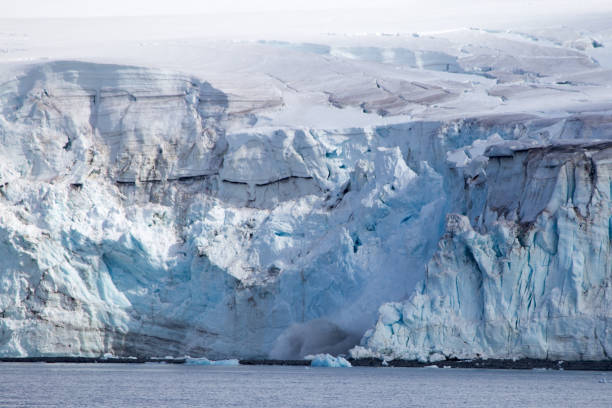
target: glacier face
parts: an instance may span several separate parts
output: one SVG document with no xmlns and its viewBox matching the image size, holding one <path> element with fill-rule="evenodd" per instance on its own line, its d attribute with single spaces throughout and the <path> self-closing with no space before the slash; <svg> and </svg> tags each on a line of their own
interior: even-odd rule
<svg viewBox="0 0 612 408">
<path fill-rule="evenodd" d="M 612 333 L 609 326 L 612 321 L 610 284 L 612 277 L 612 142 L 582 143 L 574 141 L 545 146 L 525 146 L 518 144 L 494 145 L 487 150 L 488 162 L 485 167 L 486 177 L 465 175 L 468 215 L 452 214 L 447 216 L 445 233 L 434 256 L 428 264 L 425 278 L 408 301 L 382 305 L 376 327 L 365 335 L 362 346 L 352 349 L 355 356 L 382 355 L 388 358 L 435 360 L 450 358 L 522 358 L 585 360 L 609 359 L 612 345 Z"/>
<path fill-rule="evenodd" d="M 469 29 L 451 35 L 337 38 L 326 44 L 277 42 L 203 44 L 193 40 L 155 44 L 120 44 L 108 55 L 78 48 L 55 52 L 68 60 L 26 62 L 29 50 L 0 54 L 0 310 L 0 355 L 115 355 L 297 358 L 316 353 L 338 354 L 351 348 L 375 321 L 378 307 L 387 301 L 375 330 L 367 334 L 359 352 L 431 359 L 437 356 L 528 356 L 601 357 L 609 341 L 605 329 L 607 298 L 593 288 L 609 276 L 609 193 L 605 192 L 607 145 L 584 139 L 610 139 L 612 124 L 607 89 L 611 73 L 571 43 L 558 44 L 513 33 L 494 33 Z M 476 291 L 483 274 L 498 276 L 508 268 L 503 282 L 492 277 L 485 296 Z M 482 313 L 499 313 L 509 324 L 490 328 Z M 566 316 L 571 309 L 573 318 L 547 324 L 542 312 Z M 429 307 L 426 316 L 408 305 L 416 299 Z M 570 336 L 593 329 L 586 339 Z M 157 47 L 172 57 L 159 58 Z M 418 294 L 405 303 L 416 286 Z"/>
<path fill-rule="evenodd" d="M 6 355 L 58 354 L 181 354 L 219 356 L 300 356 L 312 351 L 345 349 L 356 341 L 378 305 L 390 297 L 403 297 L 415 276 L 405 273 L 405 264 L 421 263 L 433 253 L 434 245 L 415 238 L 415 232 L 434 226 L 434 233 L 440 233 L 445 202 L 442 177 L 423 161 L 417 173 L 408 166 L 396 141 L 405 131 L 398 131 L 381 144 L 374 135 L 389 128 L 338 131 L 280 128 L 226 134 L 224 122 L 242 120 L 226 112 L 231 102 L 222 92 L 188 77 L 133 67 L 59 62 L 34 66 L 23 78 L 10 82 L 3 88 L 2 156 L 7 158 L 2 167 L 2 270 L 2 353 Z M 439 128 L 430 123 L 422 142 Z M 289 326 L 302 323 L 284 336 L 276 340 Z"/>
</svg>

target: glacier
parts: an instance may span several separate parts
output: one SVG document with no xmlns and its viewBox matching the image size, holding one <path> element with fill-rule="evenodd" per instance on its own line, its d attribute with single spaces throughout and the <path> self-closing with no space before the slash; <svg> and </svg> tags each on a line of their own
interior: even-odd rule
<svg viewBox="0 0 612 408">
<path fill-rule="evenodd" d="M 435 255 L 428 263 L 425 277 L 407 302 L 383 304 L 375 329 L 366 333 L 362 345 L 352 350 L 354 356 L 383 355 L 387 358 L 415 359 L 433 361 L 456 358 L 518 358 L 588 360 L 608 360 L 612 335 L 608 327 L 612 319 L 609 290 L 612 271 L 610 258 L 612 234 L 612 142 L 568 142 L 544 146 L 494 145 L 487 150 L 486 179 L 466 176 L 468 214 L 448 214 L 444 234 Z"/>
<path fill-rule="evenodd" d="M 407 260 L 427 257 L 434 248 L 414 239 L 408 249 L 404 244 L 411 228 L 423 228 L 443 207 L 441 178 L 424 163 L 419 175 L 406 165 L 399 148 L 370 144 L 367 129 L 349 139 L 338 132 L 283 128 L 226 134 L 223 125 L 226 115 L 227 100 L 221 92 L 191 78 L 128 67 L 57 62 L 35 67 L 25 76 L 27 83 L 15 81 L 5 88 L 5 106 L 14 101 L 3 124 L 3 188 L 2 230 L 4 259 L 3 322 L 6 354 L 73 353 L 95 354 L 106 349 L 117 355 L 168 354 L 244 355 L 291 354 L 295 348 L 274 342 L 289 325 L 326 317 L 315 334 L 328 340 L 330 348 L 360 334 L 363 316 L 376 310 L 366 306 L 381 303 L 391 294 L 404 295 L 406 290 L 389 279 L 376 279 L 379 271 L 371 265 L 385 265 L 390 276 L 402 273 L 402 266 L 385 257 L 387 251 L 401 251 Z M 391 206 L 403 207 L 404 213 L 390 213 Z M 18 97 L 19 88 L 26 88 L 26 98 Z M 172 115 L 155 116 L 171 108 Z M 384 236 L 386 250 L 378 249 Z M 431 194 L 420 195 L 427 185 Z"/>
<path fill-rule="evenodd" d="M 612 102 L 608 96 L 612 73 L 604 57 L 612 38 L 607 30 L 588 32 L 566 28 L 530 32 L 465 29 L 428 35 L 387 35 L 329 36 L 281 41 L 238 41 L 190 39 L 120 40 L 95 49 L 75 37 L 66 43 L 32 45 L 15 34 L 0 57 L 0 356 L 112 355 L 290 359 L 319 354 L 366 356 L 433 360 L 456 357 L 607 359 L 612 340 L 607 329 L 611 267 L 610 158 L 612 131 Z M 5 27 L 37 39 L 36 28 L 24 23 Z M 594 47 L 592 37 L 605 47 Z"/>
</svg>

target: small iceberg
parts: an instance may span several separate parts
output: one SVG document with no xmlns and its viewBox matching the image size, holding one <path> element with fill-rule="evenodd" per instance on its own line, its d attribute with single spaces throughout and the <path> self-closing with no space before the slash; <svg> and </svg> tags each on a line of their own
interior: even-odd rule
<svg viewBox="0 0 612 408">
<path fill-rule="evenodd" d="M 307 360 L 311 360 L 311 367 L 331 367 L 335 368 L 348 367 L 353 367 L 345 358 L 341 357 L 335 357 L 329 354 L 319 354 L 315 355 L 309 355 L 304 358 Z"/>
<path fill-rule="evenodd" d="M 200 358 L 196 358 L 186 357 L 185 360 L 185 365 L 191 365 L 214 366 L 239 366 L 239 359 L 216 360 L 210 360 L 204 357 Z"/>
</svg>

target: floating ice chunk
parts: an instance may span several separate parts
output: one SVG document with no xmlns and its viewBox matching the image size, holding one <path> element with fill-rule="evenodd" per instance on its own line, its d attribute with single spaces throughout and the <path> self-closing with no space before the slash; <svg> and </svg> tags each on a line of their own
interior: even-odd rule
<svg viewBox="0 0 612 408">
<path fill-rule="evenodd" d="M 185 362 L 186 365 L 192 365 L 215 366 L 239 366 L 239 359 L 214 360 L 210 360 L 204 357 L 200 358 L 196 358 L 186 357 Z"/>
<path fill-rule="evenodd" d="M 304 358 L 307 360 L 311 360 L 311 367 L 330 367 L 334 368 L 349 367 L 353 366 L 345 358 L 341 357 L 335 357 L 329 354 L 319 354 L 315 355 L 309 355 Z"/>
</svg>

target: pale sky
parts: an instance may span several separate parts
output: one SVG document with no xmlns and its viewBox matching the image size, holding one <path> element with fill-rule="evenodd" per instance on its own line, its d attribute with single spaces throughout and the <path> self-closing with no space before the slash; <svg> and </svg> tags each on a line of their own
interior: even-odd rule
<svg viewBox="0 0 612 408">
<path fill-rule="evenodd" d="M 0 4 L 8 3 L 8 7 L 3 7 L 2 13 L 4 17 L 74 17 L 119 16 L 185 14 L 203 14 L 223 12 L 241 12 L 295 10 L 316 10 L 336 8 L 394 8 L 406 6 L 406 1 L 390 0 L 363 1 L 357 0 L 224 0 L 95 0 L 0 0 Z"/>
<path fill-rule="evenodd" d="M 551 12 L 562 10 L 575 13 L 579 12 L 588 13 L 612 9 L 611 0 L 487 0 L 419 0 L 306 0 L 142 0 L 0 0 L 0 17 L 9 18 L 84 17 L 201 14 L 228 12 L 279 11 L 341 9 L 380 9 L 384 8 L 397 9 L 412 13 L 421 14 L 429 13 L 438 9 L 455 9 L 462 14 L 467 13 L 480 13 L 485 9 L 490 13 L 500 6 L 516 10 L 523 10 L 526 14 L 531 9 L 540 9 L 550 7 Z"/>
</svg>

